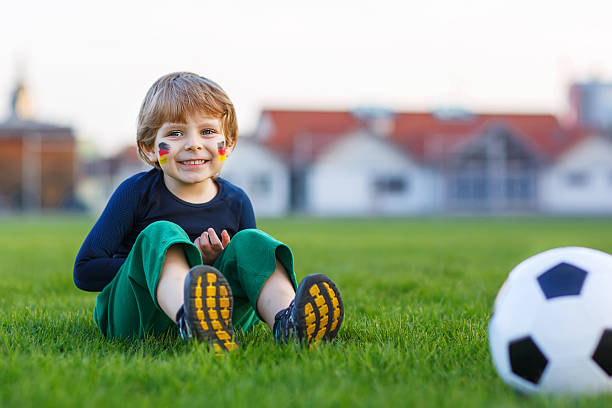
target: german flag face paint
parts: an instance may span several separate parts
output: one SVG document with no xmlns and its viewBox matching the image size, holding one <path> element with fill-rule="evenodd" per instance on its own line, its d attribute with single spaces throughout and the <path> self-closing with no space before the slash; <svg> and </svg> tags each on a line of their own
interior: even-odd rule
<svg viewBox="0 0 612 408">
<path fill-rule="evenodd" d="M 169 154 L 170 147 L 167 143 L 163 142 L 162 142 L 158 144 L 159 152 L 159 164 L 162 165 L 166 165 L 168 161 L 167 156 L 168 152 Z"/>
<path fill-rule="evenodd" d="M 225 143 L 224 141 L 218 143 L 218 151 L 219 155 L 218 160 L 221 161 L 225 161 L 226 159 L 226 152 Z"/>
</svg>

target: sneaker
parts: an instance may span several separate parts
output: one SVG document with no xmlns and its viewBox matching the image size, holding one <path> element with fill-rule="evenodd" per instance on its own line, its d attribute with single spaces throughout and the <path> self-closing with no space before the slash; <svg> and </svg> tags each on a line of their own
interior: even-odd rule
<svg viewBox="0 0 612 408">
<path fill-rule="evenodd" d="M 224 276 L 215 268 L 205 265 L 199 265 L 192 268 L 186 276 L 184 287 L 184 304 L 178 312 L 176 319 L 180 334 L 186 344 L 194 338 L 211 344 L 216 352 L 228 351 L 239 347 L 234 339 L 234 334 L 231 319 L 233 303 L 233 299 L 230 287 Z"/>
<path fill-rule="evenodd" d="M 322 274 L 314 274 L 306 276 L 301 282 L 294 299 L 288 307 L 276 314 L 273 329 L 273 336 L 277 343 L 283 342 L 287 343 L 292 339 L 299 341 L 304 341 L 308 344 L 331 340 L 336 337 L 342 323 L 344 313 L 342 300 L 338 289 L 331 279 Z"/>
</svg>

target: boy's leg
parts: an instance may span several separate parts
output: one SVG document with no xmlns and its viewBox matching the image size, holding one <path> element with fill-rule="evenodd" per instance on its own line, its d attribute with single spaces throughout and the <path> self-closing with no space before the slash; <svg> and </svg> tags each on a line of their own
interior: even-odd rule
<svg viewBox="0 0 612 408">
<path fill-rule="evenodd" d="M 178 248 L 183 250 L 187 266 L 201 265 L 201 254 L 182 229 L 174 223 L 161 221 L 149 225 L 138 237 L 128 257 L 114 279 L 98 296 L 95 311 L 95 320 L 104 334 L 110 337 L 129 338 L 161 333 L 174 326 L 172 315 L 178 304 L 175 294 L 185 271 Z M 258 313 L 270 324 L 270 315 L 285 305 L 297 287 L 291 251 L 287 246 L 258 230 L 245 230 L 238 233 L 217 259 L 214 266 L 221 270 L 233 292 L 234 309 L 232 318 L 235 328 L 246 330 L 258 321 Z M 283 319 L 288 313 L 277 313 L 274 325 L 280 320 L 283 331 L 298 329 L 298 338 L 307 337 L 307 341 L 334 338 L 342 320 L 343 310 L 339 293 L 331 280 L 323 275 L 312 275 L 304 279 L 295 299 L 285 311 L 290 311 L 290 319 Z M 162 286 L 158 294 L 158 287 L 165 261 L 173 270 L 176 266 L 177 273 L 172 272 L 162 280 Z M 170 301 L 158 303 L 159 294 L 164 299 L 166 290 L 170 291 Z"/>
<path fill-rule="evenodd" d="M 185 279 L 190 269 L 188 262 L 183 249 L 180 245 L 174 245 L 167 250 L 162 267 L 156 291 L 156 298 L 160 307 L 169 318 L 176 322 L 176 315 L 183 303 Z"/>
<path fill-rule="evenodd" d="M 103 333 L 110 337 L 127 338 L 158 334 L 178 326 L 181 335 L 186 341 L 193 338 L 207 341 L 217 352 L 236 348 L 230 319 L 232 307 L 231 290 L 223 275 L 213 267 L 201 265 L 200 251 L 190 241 L 187 235 L 178 225 L 164 221 L 150 224 L 138 237 L 128 257 L 115 278 L 98 296 L 95 312 L 95 319 Z"/>
<path fill-rule="evenodd" d="M 261 317 L 268 326 L 273 329 L 276 314 L 280 311 L 287 308 L 295 297 L 295 290 L 291 281 L 290 281 L 288 273 L 284 266 L 276 259 L 276 266 L 274 271 L 265 282 L 259 294 L 256 305 L 256 309 Z"/>
<path fill-rule="evenodd" d="M 339 291 L 333 282 L 327 276 L 319 274 L 306 276 L 298 290 L 293 266 L 293 258 L 289 247 L 261 231 L 252 229 L 241 231 L 235 235 L 216 261 L 214 266 L 222 272 L 229 282 L 234 292 L 235 305 L 233 322 L 236 327 L 245 330 L 257 322 L 257 317 L 262 318 L 272 328 L 276 341 L 286 341 L 292 336 L 309 341 L 329 340 L 336 336 L 343 319 L 343 306 Z"/>
<path fill-rule="evenodd" d="M 237 233 L 216 260 L 213 266 L 221 271 L 231 286 L 234 299 L 233 317 L 232 321 L 235 329 L 240 330 L 247 330 L 261 320 L 269 320 L 258 311 L 258 303 L 262 289 L 270 278 L 274 282 L 283 282 L 283 276 L 289 284 L 290 290 L 285 284 L 283 290 L 289 293 L 289 303 L 293 298 L 297 285 L 295 274 L 293 270 L 293 257 L 290 249 L 284 244 L 264 232 L 254 229 L 247 229 Z M 280 265 L 281 269 L 276 266 Z"/>
<path fill-rule="evenodd" d="M 181 251 L 187 266 L 190 267 L 201 264 L 201 254 L 186 234 L 178 225 L 165 221 L 160 221 L 150 225 L 141 232 L 126 260 L 111 283 L 108 284 L 98 296 L 94 314 L 95 321 L 106 336 L 113 338 L 143 337 L 149 334 L 160 334 L 175 326 L 170 312 L 175 306 L 167 303 L 168 315 L 157 301 L 157 288 L 167 253 L 170 252 L 173 266 Z"/>
</svg>

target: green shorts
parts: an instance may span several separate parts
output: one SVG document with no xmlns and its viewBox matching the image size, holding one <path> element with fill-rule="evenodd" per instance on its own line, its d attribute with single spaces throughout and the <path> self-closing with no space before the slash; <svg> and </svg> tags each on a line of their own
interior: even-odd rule
<svg viewBox="0 0 612 408">
<path fill-rule="evenodd" d="M 170 246 L 178 244 L 182 245 L 188 262 L 191 267 L 202 263 L 200 251 L 190 240 L 185 231 L 176 224 L 166 221 L 159 221 L 149 225 L 139 234 L 128 256 L 114 278 L 98 295 L 94 312 L 94 320 L 104 335 L 110 338 L 142 338 L 146 336 L 164 333 L 176 327 L 175 323 L 161 310 L 156 299 L 156 290 L 166 252 Z M 260 320 L 256 312 L 256 305 L 262 286 L 275 269 L 277 259 L 285 268 L 294 287 L 298 288 L 293 267 L 293 257 L 290 248 L 260 230 L 249 229 L 238 232 L 219 256 L 213 265 L 225 276 L 231 288 L 234 299 L 232 322 L 235 330 L 247 330 Z"/>
</svg>

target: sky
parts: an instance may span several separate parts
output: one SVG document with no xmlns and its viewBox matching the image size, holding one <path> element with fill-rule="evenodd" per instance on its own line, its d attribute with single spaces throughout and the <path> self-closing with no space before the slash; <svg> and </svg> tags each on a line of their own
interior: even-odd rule
<svg viewBox="0 0 612 408">
<path fill-rule="evenodd" d="M 241 135 L 254 131 L 262 109 L 354 109 L 360 107 L 380 107 L 396 111 L 425 111 L 453 106 L 478 112 L 535 112 L 562 115 L 566 112 L 568 86 L 572 81 L 612 80 L 612 3 L 608 0 L 557 1 L 547 0 L 497 0 L 361 1 L 355 0 L 265 1 L 117 1 L 92 2 L 72 0 L 41 1 L 21 0 L 4 5 L 0 25 L 0 121 L 8 115 L 10 93 L 18 77 L 22 77 L 31 94 L 36 119 L 74 127 L 76 136 L 105 156 L 135 142 L 136 116 L 145 93 L 155 80 L 168 72 L 188 70 L 213 79 L 226 90 L 236 107 Z"/>
</svg>

